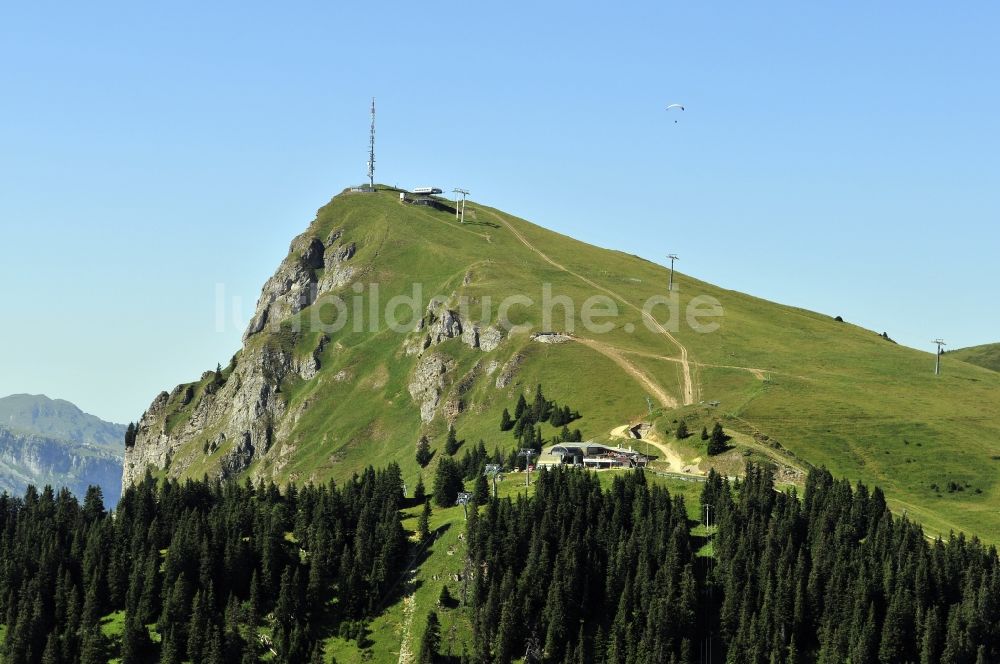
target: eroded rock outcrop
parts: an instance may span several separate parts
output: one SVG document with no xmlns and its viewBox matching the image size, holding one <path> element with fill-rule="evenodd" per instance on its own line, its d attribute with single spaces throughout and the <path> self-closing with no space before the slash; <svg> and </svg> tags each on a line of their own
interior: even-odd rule
<svg viewBox="0 0 1000 664">
<path fill-rule="evenodd" d="M 243 337 L 244 342 L 264 330 L 268 324 L 275 325 L 312 304 L 320 294 L 341 287 L 350 281 L 355 271 L 353 266 L 347 264 L 357 252 L 355 243 L 344 240 L 342 231 L 334 231 L 325 242 L 307 232 L 295 238 L 291 244 L 288 255 L 271 278 L 265 283 L 254 314 Z"/>
<path fill-rule="evenodd" d="M 494 325 L 482 328 L 480 324 L 463 319 L 460 313 L 448 307 L 446 303 L 432 298 L 424 315 L 417 323 L 413 334 L 404 345 L 405 351 L 408 355 L 418 355 L 430 348 L 451 339 L 458 338 L 468 347 L 486 352 L 494 351 L 503 341 L 505 333 L 501 327 Z"/>
<path fill-rule="evenodd" d="M 126 487 L 141 478 L 147 467 L 168 468 L 181 471 L 195 461 L 197 452 L 211 452 L 230 445 L 223 455 L 220 476 L 226 476 L 240 472 L 268 451 L 273 441 L 275 423 L 285 414 L 286 403 L 279 393 L 280 382 L 297 369 L 292 355 L 276 343 L 246 345 L 223 384 L 211 389 L 209 383 L 196 393 L 191 404 L 182 408 L 182 401 L 187 389 L 171 394 L 162 391 L 139 421 L 135 447 L 126 449 L 122 483 Z M 196 438 L 206 438 L 210 441 L 201 450 L 187 450 L 187 456 L 179 454 L 185 443 Z"/>
<path fill-rule="evenodd" d="M 412 398 L 419 406 L 422 421 L 429 422 L 433 420 L 445 386 L 445 374 L 453 365 L 453 361 L 439 354 L 432 353 L 423 356 L 416 366 L 411 380 L 408 386 L 408 390 Z"/>
<path fill-rule="evenodd" d="M 126 487 L 138 481 L 149 467 L 168 470 L 170 476 L 205 471 L 220 477 L 237 476 L 253 466 L 255 474 L 274 474 L 287 465 L 297 443 L 294 439 L 296 423 L 311 406 L 311 397 L 299 401 L 291 408 L 282 387 L 295 391 L 303 382 L 323 381 L 322 371 L 330 367 L 329 385 L 367 380 L 351 366 L 335 366 L 340 341 L 329 350 L 330 335 L 320 335 L 311 348 L 304 347 L 312 320 L 299 314 L 329 294 L 343 295 L 374 268 L 374 263 L 359 264 L 357 254 L 378 256 L 379 244 L 366 242 L 382 237 L 341 226 L 325 232 L 318 223 L 292 241 L 288 254 L 265 284 L 243 338 L 243 348 L 223 372 L 206 371 L 199 382 L 176 387 L 171 393 L 160 393 L 140 419 L 135 445 L 126 450 L 122 485 Z M 434 347 L 451 342 L 485 354 L 498 349 L 505 337 L 505 330 L 468 320 L 452 297 L 432 299 L 412 333 L 400 337 L 398 359 L 416 356 L 406 388 L 424 423 L 442 415 L 452 420 L 467 407 L 464 396 L 482 370 L 478 369 L 458 379 L 451 375 L 457 361 Z M 386 384 L 384 379 L 365 384 L 376 391 Z M 497 359 L 489 363 L 496 372 Z"/>
<path fill-rule="evenodd" d="M 496 389 L 504 389 L 511 383 L 524 359 L 522 354 L 516 352 L 503 366 L 500 370 L 495 382 Z"/>
<path fill-rule="evenodd" d="M 277 330 L 281 322 L 298 313 L 327 291 L 344 286 L 355 272 L 350 263 L 357 251 L 356 243 L 345 240 L 343 231 L 335 230 L 323 241 L 308 232 L 293 239 L 289 254 L 263 288 L 254 314 L 244 335 L 244 347 L 226 371 L 224 380 L 207 371 L 198 385 L 180 385 L 172 392 L 159 394 L 139 421 L 135 445 L 126 450 L 121 484 L 126 487 L 139 480 L 149 466 L 180 472 L 197 460 L 197 454 L 220 454 L 217 473 L 223 477 L 236 475 L 267 454 L 275 442 L 276 430 L 288 407 L 280 391 L 282 382 L 292 375 L 304 380 L 312 380 L 321 369 L 321 355 L 329 339 L 325 334 L 309 355 L 297 358 L 293 351 L 296 334 L 265 334 Z M 204 445 L 193 449 L 186 443 L 203 439 Z"/>
</svg>

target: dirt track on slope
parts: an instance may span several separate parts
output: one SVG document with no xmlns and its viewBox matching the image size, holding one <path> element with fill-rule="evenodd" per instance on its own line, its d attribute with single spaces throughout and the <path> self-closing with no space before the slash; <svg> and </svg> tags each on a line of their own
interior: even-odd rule
<svg viewBox="0 0 1000 664">
<path fill-rule="evenodd" d="M 690 363 L 687 349 L 665 328 L 651 315 L 629 301 L 619 294 L 573 271 L 554 260 L 537 248 L 505 219 L 499 215 L 489 210 L 484 210 L 511 231 L 518 240 L 552 266 L 573 276 L 592 287 L 609 295 L 631 308 L 639 312 L 651 327 L 665 336 L 679 349 L 680 355 L 679 361 L 682 366 L 683 380 L 683 405 L 693 404 L 695 388 L 692 377 Z M 632 366 L 623 359 L 619 366 Z"/>
<path fill-rule="evenodd" d="M 617 349 L 591 339 L 574 337 L 573 340 L 589 347 L 604 355 L 619 365 L 622 369 L 654 395 L 664 407 L 672 408 L 677 407 L 678 403 L 676 399 L 670 395 L 649 376 L 627 360 Z"/>
<path fill-rule="evenodd" d="M 646 444 L 652 445 L 663 455 L 661 460 L 667 462 L 670 468 L 670 472 L 695 477 L 704 477 L 706 473 L 698 468 L 699 458 L 687 463 L 670 445 L 651 437 L 636 439 L 630 438 L 626 432 L 630 425 L 623 425 L 614 429 L 610 433 L 612 438 L 629 440 L 633 447 L 642 452 L 642 446 Z"/>
</svg>

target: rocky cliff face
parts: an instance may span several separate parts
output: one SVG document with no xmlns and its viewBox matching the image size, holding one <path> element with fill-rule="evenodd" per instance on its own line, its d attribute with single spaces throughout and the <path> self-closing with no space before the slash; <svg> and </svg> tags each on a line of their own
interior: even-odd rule
<svg viewBox="0 0 1000 664">
<path fill-rule="evenodd" d="M 309 330 L 307 309 L 328 295 L 338 294 L 346 301 L 365 280 L 387 267 L 375 264 L 380 239 L 347 223 L 323 224 L 318 220 L 292 242 L 287 256 L 263 287 L 257 306 L 243 337 L 243 347 L 223 373 L 206 372 L 200 380 L 159 394 L 139 420 L 135 445 L 126 449 L 122 484 L 125 488 L 140 479 L 147 471 L 231 477 L 249 470 L 257 477 L 255 462 L 266 461 L 272 473 L 281 468 L 293 450 L 285 444 L 310 400 L 292 407 L 285 391 L 318 379 L 323 371 L 324 354 L 335 353 L 340 342 Z M 410 334 L 399 335 L 394 350 L 398 358 L 412 358 L 406 387 L 412 408 L 426 424 L 440 414 L 451 420 L 464 408 L 460 395 L 447 398 L 445 393 L 463 385 L 455 360 L 435 349 L 451 339 L 473 353 L 489 353 L 501 346 L 506 334 L 499 328 L 463 320 L 451 297 L 432 299 Z M 361 383 L 371 377 L 356 374 L 350 366 L 331 369 L 329 383 Z"/>
<path fill-rule="evenodd" d="M 215 382 L 214 372 L 208 372 L 195 399 L 193 386 L 179 386 L 170 393 L 161 392 L 140 419 L 135 446 L 126 449 L 122 485 L 127 486 L 141 478 L 147 468 L 166 469 L 177 461 L 177 470 L 183 470 L 190 461 L 176 458 L 176 453 L 184 443 L 199 437 L 206 438 L 203 449 L 207 454 L 226 446 L 227 450 L 221 461 L 219 474 L 224 477 L 239 473 L 268 451 L 274 439 L 274 424 L 280 421 L 285 411 L 285 403 L 277 392 L 282 380 L 297 369 L 290 352 L 271 344 L 246 344 L 224 381 Z M 170 412 L 171 406 L 181 403 L 190 409 L 186 421 L 175 423 Z"/>
<path fill-rule="evenodd" d="M 274 440 L 276 425 L 285 414 L 285 401 L 279 394 L 281 382 L 294 372 L 307 380 L 316 374 L 320 366 L 315 353 L 299 360 L 279 337 L 281 322 L 312 304 L 320 293 L 319 282 L 342 284 L 354 270 L 348 263 L 354 253 L 354 243 L 341 243 L 341 231 L 331 233 L 325 243 L 305 233 L 293 241 L 288 255 L 264 287 L 254 315 L 244 335 L 244 346 L 222 377 L 208 371 L 198 384 L 177 386 L 171 393 L 161 392 L 139 420 L 135 446 L 126 449 L 122 484 L 124 488 L 141 478 L 147 468 L 167 469 L 177 462 L 176 470 L 183 470 L 193 459 L 178 459 L 175 454 L 186 443 L 196 438 L 205 438 L 204 451 L 210 453 L 226 447 L 217 471 L 223 478 L 237 474 L 268 452 Z M 177 405 L 186 410 L 179 413 Z"/>
</svg>

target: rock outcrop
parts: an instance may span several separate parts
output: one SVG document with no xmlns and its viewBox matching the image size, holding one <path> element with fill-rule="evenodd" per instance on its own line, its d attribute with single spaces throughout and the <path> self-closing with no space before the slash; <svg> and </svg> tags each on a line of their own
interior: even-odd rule
<svg viewBox="0 0 1000 664">
<path fill-rule="evenodd" d="M 280 392 L 281 383 L 291 376 L 308 381 L 317 375 L 321 367 L 320 357 L 329 339 L 325 334 L 311 353 L 297 358 L 291 349 L 297 339 L 293 330 L 291 340 L 279 333 L 281 323 L 303 310 L 325 292 L 347 285 L 355 271 L 350 262 L 357 252 L 356 243 L 345 240 L 343 230 L 334 230 L 324 242 L 308 231 L 293 240 L 288 254 L 272 277 L 265 283 L 254 314 L 243 336 L 244 346 L 221 381 L 208 371 L 198 385 L 177 386 L 172 393 L 161 392 L 140 419 L 135 446 L 126 450 L 121 484 L 126 487 L 139 480 L 149 467 L 182 471 L 197 460 L 196 450 L 179 454 L 191 440 L 205 439 L 202 454 L 222 450 L 216 473 L 222 477 L 235 476 L 268 453 L 274 442 L 278 425 L 288 408 Z"/>
<path fill-rule="evenodd" d="M 179 421 L 178 411 L 188 386 L 171 394 L 161 392 L 140 419 L 135 446 L 126 450 L 122 484 L 127 487 L 141 478 L 147 467 L 184 469 L 196 459 L 192 456 L 184 457 L 177 455 L 184 443 L 196 438 L 209 438 L 208 447 L 229 448 L 223 455 L 219 475 L 225 477 L 239 473 L 268 451 L 273 441 L 275 424 L 284 414 L 286 405 L 279 392 L 281 382 L 290 375 L 308 373 L 293 360 L 292 354 L 276 343 L 246 344 L 225 381 L 213 390 L 207 388 L 212 382 L 207 382 L 186 408 L 189 412 L 185 421 Z"/>
<path fill-rule="evenodd" d="M 505 337 L 505 331 L 500 326 L 490 325 L 484 329 L 477 323 L 464 320 L 460 313 L 448 307 L 445 302 L 432 299 L 424 315 L 416 325 L 414 335 L 405 343 L 405 352 L 409 355 L 419 355 L 431 347 L 457 337 L 470 348 L 488 352 L 495 350 L 502 342 Z"/>
<path fill-rule="evenodd" d="M 373 230 L 360 231 L 347 216 L 334 224 L 317 222 L 291 242 L 288 254 L 265 284 L 243 338 L 243 348 L 219 375 L 210 370 L 196 383 L 181 385 L 157 396 L 140 419 L 134 445 L 126 450 L 122 483 L 125 488 L 141 479 L 148 468 L 166 469 L 171 476 L 207 473 L 223 478 L 239 475 L 253 466 L 255 475 L 278 473 L 288 463 L 298 442 L 293 434 L 299 421 L 309 413 L 315 400 L 312 396 L 291 403 L 283 390 L 295 391 L 305 383 L 329 390 L 335 385 L 365 385 L 372 395 L 364 398 L 381 398 L 389 371 L 383 366 L 386 377 L 376 380 L 354 368 L 356 364 L 338 365 L 337 356 L 344 348 L 339 337 L 330 349 L 331 336 L 311 331 L 312 317 L 301 313 L 330 294 L 342 295 L 373 270 L 392 272 L 397 266 L 373 263 L 384 240 Z M 447 343 L 465 345 L 461 352 L 489 353 L 499 348 L 505 337 L 504 329 L 468 321 L 452 297 L 432 299 L 412 333 L 400 337 L 394 358 L 411 366 L 406 388 L 422 422 L 429 423 L 440 414 L 451 420 L 467 407 L 462 395 L 470 388 L 472 377 L 453 377 L 455 351 L 437 352 L 435 347 Z M 339 438 L 337 431 L 330 431 L 323 440 Z M 366 430 L 358 436 L 372 435 Z"/>
<path fill-rule="evenodd" d="M 532 334 L 530 338 L 534 341 L 547 344 L 558 344 L 572 341 L 572 337 L 566 334 L 550 332 L 546 332 L 544 333 L 538 333 Z"/>
<path fill-rule="evenodd" d="M 355 272 L 354 267 L 346 264 L 355 256 L 356 243 L 344 241 L 342 230 L 332 232 L 325 243 L 307 232 L 295 238 L 291 244 L 288 255 L 271 278 L 265 283 L 254 314 L 243 337 L 244 342 L 262 331 L 270 323 L 273 327 L 312 304 L 320 294 L 341 287 L 350 281 Z"/>
<path fill-rule="evenodd" d="M 431 353 L 421 358 L 415 370 L 411 381 L 408 386 L 408 390 L 412 398 L 419 406 L 422 421 L 429 422 L 433 420 L 443 391 L 445 387 L 445 375 L 453 365 L 452 361 L 440 355 Z"/>
<path fill-rule="evenodd" d="M 515 353 L 501 368 L 495 382 L 496 389 L 504 389 L 511 383 L 515 376 L 520 365 L 524 361 L 524 356 L 519 353 Z"/>
</svg>

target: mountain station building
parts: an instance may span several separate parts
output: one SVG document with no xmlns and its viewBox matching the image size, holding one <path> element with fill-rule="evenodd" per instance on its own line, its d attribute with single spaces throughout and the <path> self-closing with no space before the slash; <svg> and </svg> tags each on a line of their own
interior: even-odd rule
<svg viewBox="0 0 1000 664">
<path fill-rule="evenodd" d="M 573 443 L 560 443 L 549 448 L 539 455 L 536 465 L 540 467 L 549 467 L 561 465 L 571 465 L 595 469 L 610 468 L 632 468 L 645 466 L 651 458 L 632 449 L 627 449 L 589 442 Z"/>
</svg>

